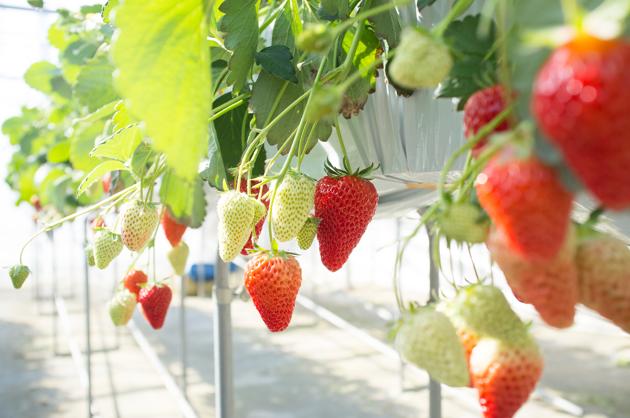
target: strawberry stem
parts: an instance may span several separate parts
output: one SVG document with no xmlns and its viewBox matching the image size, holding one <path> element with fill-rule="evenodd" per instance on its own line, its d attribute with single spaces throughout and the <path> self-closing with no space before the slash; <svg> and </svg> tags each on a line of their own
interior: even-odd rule
<svg viewBox="0 0 630 418">
<path fill-rule="evenodd" d="M 338 117 L 336 115 L 335 118 L 335 127 L 339 144 L 342 152 L 343 158 L 343 165 L 345 169 L 349 172 L 352 172 L 352 170 L 346 149 L 343 139 L 339 123 Z"/>
</svg>

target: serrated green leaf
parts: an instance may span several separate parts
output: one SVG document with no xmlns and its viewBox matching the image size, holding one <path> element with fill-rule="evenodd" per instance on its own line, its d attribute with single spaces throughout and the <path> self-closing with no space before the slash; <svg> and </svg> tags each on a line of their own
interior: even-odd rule
<svg viewBox="0 0 630 418">
<path fill-rule="evenodd" d="M 61 75 L 60 69 L 52 63 L 45 61 L 40 61 L 31 65 L 24 74 L 24 81 L 31 87 L 44 93 L 50 93 L 54 90 L 50 81 L 55 77 Z"/>
<path fill-rule="evenodd" d="M 281 79 L 296 83 L 298 82 L 295 69 L 292 61 L 293 57 L 288 47 L 281 45 L 273 45 L 263 49 L 256 54 L 256 63 L 271 74 Z"/>
<path fill-rule="evenodd" d="M 207 120 L 211 110 L 211 99 L 210 60 L 206 37 L 208 33 L 205 16 L 205 0 L 156 0 L 149 2 L 142 0 L 126 0 L 116 10 L 116 25 L 120 29 L 112 47 L 112 56 L 118 71 L 115 83 L 117 89 L 128 101 L 128 110 L 132 115 L 145 122 L 147 133 L 156 149 L 166 155 L 168 164 L 184 179 L 192 179 L 196 176 L 199 163 L 208 150 L 208 127 Z"/>
<path fill-rule="evenodd" d="M 368 99 L 368 95 L 374 88 L 376 76 L 376 70 L 371 66 L 377 57 L 377 53 L 380 46 L 379 42 L 375 34 L 372 30 L 365 28 L 362 33 L 353 59 L 353 69 L 361 72 L 362 76 L 357 82 L 353 83 L 345 93 L 341 111 L 344 117 L 349 118 L 359 113 L 363 108 Z M 347 31 L 342 41 L 342 50 L 341 59 L 344 59 L 351 46 L 354 36 L 354 31 Z"/>
<path fill-rule="evenodd" d="M 70 138 L 71 143 L 70 150 L 70 162 L 75 169 L 85 172 L 91 171 L 94 167 L 100 163 L 99 159 L 90 156 L 90 152 L 94 146 L 95 140 L 103 130 L 103 121 L 98 121 L 90 124 L 83 124 L 76 126 L 72 136 Z"/>
<path fill-rule="evenodd" d="M 257 13 L 258 0 L 225 0 L 221 5 L 219 9 L 224 15 L 219 22 L 219 30 L 226 34 L 224 38 L 225 47 L 232 52 L 232 56 L 229 61 L 230 74 L 228 76 L 228 83 L 233 84 L 236 91 L 242 90 L 245 85 L 254 62 L 259 36 Z"/>
<path fill-rule="evenodd" d="M 54 185 L 58 180 L 63 178 L 67 178 L 66 172 L 60 168 L 56 167 L 51 169 L 41 181 L 38 186 L 38 190 L 37 192 L 40 199 L 40 203 L 44 206 L 48 205 L 52 203 L 52 195 L 56 189 Z"/>
<path fill-rule="evenodd" d="M 119 0 L 108 0 L 103 6 L 101 14 L 102 18 L 105 23 L 111 23 L 111 14 L 114 9 L 115 9 L 119 2 Z"/>
<path fill-rule="evenodd" d="M 92 5 L 88 5 L 82 6 L 80 8 L 80 13 L 84 15 L 91 14 L 101 13 L 103 6 L 100 4 L 96 4 Z"/>
<path fill-rule="evenodd" d="M 283 45 L 287 47 L 292 54 L 295 54 L 295 39 L 291 27 L 290 15 L 285 11 L 276 18 L 272 32 L 272 45 Z"/>
<path fill-rule="evenodd" d="M 119 129 L 111 135 L 100 140 L 96 144 L 90 154 L 93 157 L 113 159 L 124 162 L 131 158 L 135 150 L 142 141 L 142 137 L 140 128 L 134 124 L 125 128 Z"/>
<path fill-rule="evenodd" d="M 113 66 L 109 61 L 106 56 L 100 56 L 88 62 L 82 69 L 78 76 L 74 91 L 80 103 L 87 107 L 90 112 L 95 110 L 108 103 L 117 100 L 118 96 L 114 90 L 112 80 Z"/>
<path fill-rule="evenodd" d="M 43 8 L 44 4 L 43 0 L 27 0 L 28 4 L 33 7 L 39 8 Z"/>
<path fill-rule="evenodd" d="M 374 31 L 379 38 L 386 40 L 389 47 L 394 48 L 397 46 L 400 40 L 401 26 L 399 17 L 395 9 L 391 9 L 389 10 L 371 17 L 368 20 L 373 24 Z M 391 2 L 388 0 L 373 0 L 367 4 L 369 4 L 369 8 L 374 8 Z M 368 7 L 364 6 L 361 11 L 368 10 Z"/>
<path fill-rule="evenodd" d="M 199 176 L 195 177 L 192 181 L 185 180 L 175 174 L 174 171 L 169 169 L 163 176 L 160 191 L 160 201 L 169 208 L 172 214 L 181 222 L 192 228 L 197 228 L 201 226 L 206 215 L 206 207 L 207 205 L 203 183 Z"/>
<path fill-rule="evenodd" d="M 91 113 L 76 121 L 79 123 L 89 123 L 97 121 L 104 118 L 108 117 L 114 113 L 117 107 L 123 101 L 114 101 L 104 105 L 98 109 Z"/>
<path fill-rule="evenodd" d="M 247 106 L 243 105 L 234 109 L 218 118 L 213 121 L 213 131 L 211 135 L 209 151 L 209 165 L 203 173 L 202 177 L 207 180 L 212 187 L 222 190 L 226 184 L 232 184 L 232 176 L 228 169 L 238 166 L 250 129 L 250 123 L 252 115 L 247 112 Z M 215 107 L 220 105 L 232 99 L 232 95 L 228 93 L 216 99 L 213 105 Z"/>
<path fill-rule="evenodd" d="M 64 140 L 57 143 L 52 147 L 48 151 L 47 156 L 47 160 L 52 163 L 62 163 L 68 161 L 70 154 L 70 140 Z"/>
<path fill-rule="evenodd" d="M 462 19 L 451 23 L 444 33 L 444 39 L 450 46 L 453 52 L 454 64 L 448 76 L 440 86 L 437 96 L 443 98 L 458 98 L 458 109 L 461 110 L 470 96 L 477 91 L 494 84 L 497 82 L 497 67 L 495 49 L 495 27 L 492 23 L 488 32 L 481 33 L 480 28 L 482 21 L 481 15 L 470 15 Z"/>
<path fill-rule="evenodd" d="M 144 178 L 147 172 L 153 163 L 155 159 L 155 153 L 150 146 L 142 142 L 136 149 L 133 154 L 131 162 L 131 168 L 133 173 L 139 178 Z"/>
<path fill-rule="evenodd" d="M 130 170 L 121 162 L 116 160 L 109 160 L 101 163 L 92 169 L 82 180 L 76 192 L 77 196 L 82 194 L 91 186 L 97 181 L 102 179 L 103 176 L 108 173 L 114 171 L 126 171 Z"/>
</svg>

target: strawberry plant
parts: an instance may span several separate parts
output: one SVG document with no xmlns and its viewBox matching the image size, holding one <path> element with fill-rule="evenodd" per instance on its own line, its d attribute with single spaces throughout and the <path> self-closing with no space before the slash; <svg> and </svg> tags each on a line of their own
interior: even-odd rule
<svg viewBox="0 0 630 418">
<path fill-rule="evenodd" d="M 463 111 L 462 142 L 444 164 L 435 184 L 438 199 L 427 207 L 413 233 L 403 241 L 397 264 L 410 240 L 426 225 L 436 237 L 432 255 L 439 262 L 439 237 L 460 245 L 486 244 L 517 299 L 533 305 L 548 324 L 560 328 L 572 325 L 576 305 L 581 302 L 627 330 L 630 293 L 624 283 L 628 248 L 612 238 L 593 231 L 594 220 L 576 230 L 571 224 L 572 204 L 586 193 L 605 210 L 626 211 L 630 206 L 630 188 L 625 171 L 630 162 L 629 89 L 623 73 L 630 62 L 629 0 L 485 1 L 481 15 L 470 12 L 482 1 L 462 0 L 453 3 L 433 26 L 405 22 L 403 8 L 438 8 L 439 1 L 383 0 L 216 0 L 110 0 L 103 5 L 83 7 L 76 11 L 61 10 L 47 37 L 59 53 L 58 63 L 35 62 L 24 75 L 25 82 L 48 97 L 46 106 L 24 109 L 1 127 L 14 149 L 6 179 L 20 202 L 32 205 L 44 227 L 27 244 L 44 232 L 86 215 L 100 217 L 85 256 L 100 269 L 106 268 L 125 248 L 137 254 L 109 307 L 114 324 L 124 325 L 139 302 L 152 328 L 162 328 L 173 293 L 151 262 L 146 274 L 134 270 L 141 255 L 154 252 L 160 222 L 171 248 L 168 258 L 177 276 L 183 274 L 190 248 L 182 239 L 185 230 L 202 226 L 206 213 L 206 196 L 210 187 L 220 194 L 217 206 L 219 255 L 227 262 L 241 255 L 252 257 L 245 272 L 245 285 L 266 326 L 274 332 L 288 328 L 302 276 L 298 255 L 281 248 L 294 239 L 303 252 L 317 239 L 322 263 L 332 272 L 342 268 L 362 238 L 377 209 L 379 197 L 374 178 L 387 173 L 375 160 L 358 167 L 352 151 L 342 133 L 345 120 L 357 117 L 369 100 L 379 100 L 378 84 L 389 85 L 404 98 L 421 95 L 450 104 L 453 112 Z M 541 375 L 542 361 L 536 343 L 498 289 L 481 284 L 458 290 L 455 299 L 408 312 L 398 286 L 395 291 L 403 319 L 397 345 L 404 357 L 449 384 L 464 386 L 471 375 L 487 417 L 512 417 L 525 401 Z M 330 138 L 339 149 L 339 166 L 315 158 L 311 151 Z M 7 274 L 16 288 L 22 287 L 30 273 L 21 256 Z M 325 170 L 323 178 L 313 178 L 306 173 L 306 161 Z M 464 168 L 454 176 L 453 167 L 462 159 Z"/>
</svg>

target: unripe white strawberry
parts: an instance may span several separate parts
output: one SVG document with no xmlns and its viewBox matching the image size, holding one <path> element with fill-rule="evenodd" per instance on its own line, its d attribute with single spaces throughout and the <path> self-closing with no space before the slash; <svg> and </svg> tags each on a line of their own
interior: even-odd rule
<svg viewBox="0 0 630 418">
<path fill-rule="evenodd" d="M 108 306 L 110 318 L 115 326 L 123 326 L 127 324 L 133 315 L 137 303 L 136 300 L 136 296 L 126 289 L 122 289 L 115 294 Z"/>
<path fill-rule="evenodd" d="M 134 251 L 138 251 L 142 250 L 151 238 L 159 221 L 159 215 L 157 209 L 153 204 L 144 202 L 140 200 L 134 200 L 125 204 L 121 209 L 121 233 L 122 241 L 129 250 Z"/>
<path fill-rule="evenodd" d="M 123 248 L 123 244 L 120 235 L 114 233 L 108 230 L 102 229 L 95 234 L 93 245 L 94 258 L 97 269 L 105 269 L 110 263 L 113 260 L 119 255 Z"/>
<path fill-rule="evenodd" d="M 435 380 L 453 387 L 467 386 L 469 382 L 469 376 L 464 349 L 453 325 L 447 316 L 431 307 L 422 307 L 402 318 L 402 323 L 396 335 L 395 346 L 405 360 L 427 371 Z"/>
<path fill-rule="evenodd" d="M 317 229 L 319 224 L 319 218 L 313 217 L 309 217 L 304 224 L 300 230 L 297 236 L 297 242 L 300 249 L 305 250 L 309 249 L 311 246 L 317 233 Z"/>
<path fill-rule="evenodd" d="M 296 237 L 301 229 L 313 208 L 314 204 L 315 181 L 303 174 L 290 170 L 285 177 L 282 183 L 278 186 L 272 208 L 272 225 L 275 238 L 281 242 L 286 242 Z"/>
<path fill-rule="evenodd" d="M 232 190 L 222 194 L 217 204 L 218 226 L 219 254 L 222 260 L 228 262 L 234 259 L 240 252 L 243 247 L 246 243 L 256 223 L 255 219 L 259 216 L 261 212 L 257 200 L 244 193 Z"/>
<path fill-rule="evenodd" d="M 186 264 L 189 254 L 189 248 L 185 242 L 180 241 L 180 243 L 174 247 L 171 248 L 167 254 L 168 259 L 172 267 L 175 274 L 181 277 L 185 272 Z"/>
<path fill-rule="evenodd" d="M 450 205 L 439 215 L 438 222 L 441 231 L 446 238 L 457 242 L 478 243 L 482 243 L 486 240 L 489 230 L 489 223 L 488 219 L 480 208 L 468 202 L 456 203 Z"/>
<path fill-rule="evenodd" d="M 449 49 L 442 41 L 434 37 L 428 32 L 420 28 L 408 28 L 403 31 L 400 42 L 395 55 L 389 66 L 389 74 L 395 83 L 400 86 L 408 89 L 429 88 L 435 88 L 450 72 L 453 62 Z"/>
</svg>

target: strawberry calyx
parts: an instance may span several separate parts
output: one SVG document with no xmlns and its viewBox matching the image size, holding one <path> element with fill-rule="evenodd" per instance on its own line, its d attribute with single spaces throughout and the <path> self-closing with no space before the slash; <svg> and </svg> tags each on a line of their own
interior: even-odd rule
<svg viewBox="0 0 630 418">
<path fill-rule="evenodd" d="M 327 158 L 325 165 L 325 171 L 328 177 L 337 178 L 348 176 L 356 177 L 367 180 L 372 180 L 373 178 L 372 173 L 379 168 L 379 164 L 375 165 L 373 163 L 368 166 L 364 168 L 352 171 L 349 165 L 348 159 L 344 157 L 343 162 L 344 168 L 338 168 L 332 165 L 332 163 Z"/>
<path fill-rule="evenodd" d="M 276 248 L 268 249 L 262 247 L 257 244 L 254 244 L 254 248 L 249 250 L 248 251 L 248 255 L 252 255 L 265 254 L 272 258 L 274 257 L 278 257 L 283 259 L 287 259 L 291 257 L 297 257 L 299 254 L 283 250 L 275 249 Z"/>
</svg>

